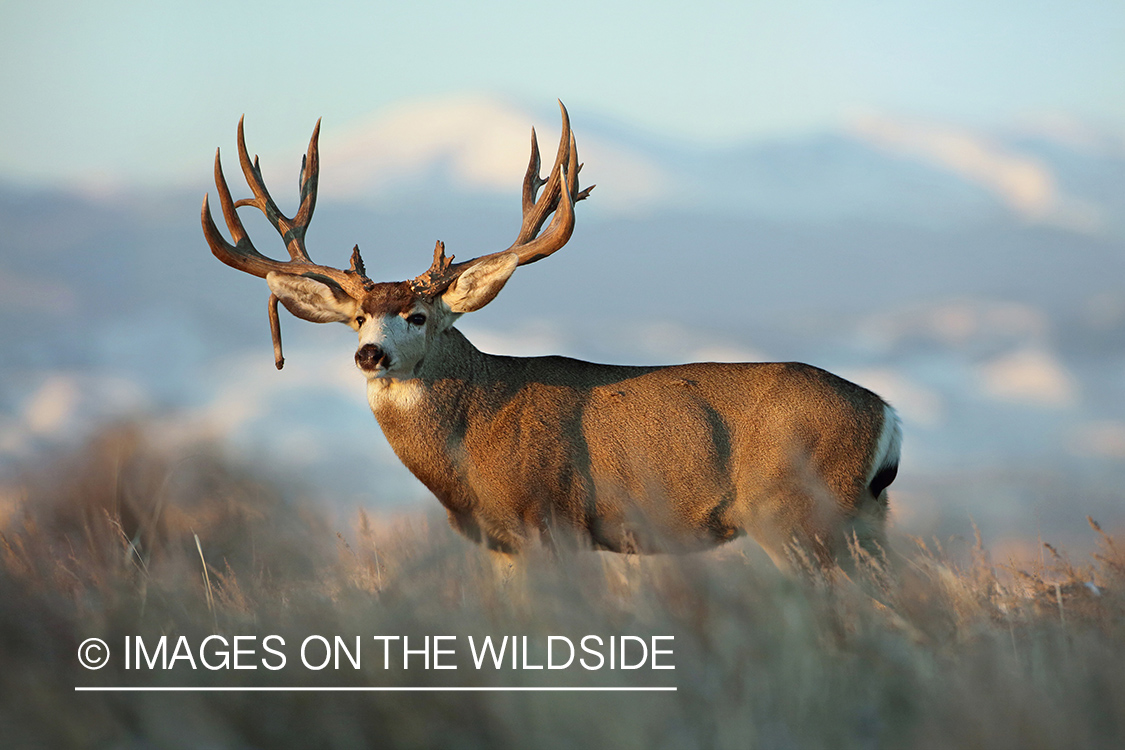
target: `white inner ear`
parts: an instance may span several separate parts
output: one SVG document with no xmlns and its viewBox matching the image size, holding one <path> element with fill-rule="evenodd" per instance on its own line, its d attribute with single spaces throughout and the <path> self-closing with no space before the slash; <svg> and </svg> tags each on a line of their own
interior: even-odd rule
<svg viewBox="0 0 1125 750">
<path fill-rule="evenodd" d="M 503 287 L 518 265 L 518 256 L 514 253 L 503 253 L 482 261 L 466 270 L 442 296 L 442 301 L 452 312 L 460 314 L 477 310 L 491 302 Z"/>
<path fill-rule="evenodd" d="M 352 298 L 336 287 L 307 277 L 275 272 L 270 272 L 265 279 L 271 290 L 279 299 L 288 311 L 297 317 L 316 323 L 345 322 L 351 319 L 355 313 L 356 303 Z"/>
</svg>

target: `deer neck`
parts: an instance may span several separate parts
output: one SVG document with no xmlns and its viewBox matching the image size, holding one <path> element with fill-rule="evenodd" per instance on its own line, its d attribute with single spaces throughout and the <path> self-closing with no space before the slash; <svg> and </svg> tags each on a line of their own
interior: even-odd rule
<svg viewBox="0 0 1125 750">
<path fill-rule="evenodd" d="M 421 416 L 439 406 L 449 409 L 458 405 L 449 402 L 451 398 L 459 399 L 466 392 L 487 382 L 489 376 L 496 368 L 497 357 L 480 352 L 456 328 L 450 328 L 437 336 L 430 344 L 426 355 L 410 378 L 376 378 L 368 381 L 367 390 L 369 405 L 381 424 L 384 418 L 411 415 Z"/>
<path fill-rule="evenodd" d="M 389 443 L 402 462 L 449 507 L 460 504 L 454 498 L 460 495 L 458 480 L 465 470 L 461 440 L 468 425 L 491 420 L 490 406 L 495 400 L 481 397 L 482 392 L 493 390 L 503 381 L 503 358 L 479 352 L 458 330 L 450 328 L 438 336 L 412 378 L 368 380 L 367 391 L 369 404 Z"/>
</svg>

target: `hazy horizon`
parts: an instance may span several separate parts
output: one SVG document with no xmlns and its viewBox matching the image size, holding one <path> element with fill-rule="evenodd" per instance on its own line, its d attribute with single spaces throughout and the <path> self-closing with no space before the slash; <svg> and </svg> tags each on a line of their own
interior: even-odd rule
<svg viewBox="0 0 1125 750">
<path fill-rule="evenodd" d="M 320 4 L 314 11 L 290 2 L 224 4 L 212 1 L 161 8 L 133 0 L 93 5 L 62 0 L 43 3 L 10 2 L 0 6 L 0 26 L 7 31 L 0 53 L 0 94 L 6 111 L 0 126 L 0 179 L 32 184 L 120 182 L 157 183 L 206 165 L 216 145 L 229 143 L 231 126 L 243 112 L 256 126 L 257 149 L 264 154 L 287 147 L 321 115 L 330 128 L 346 128 L 401 104 L 466 95 L 494 96 L 548 111 L 556 97 L 578 111 L 636 130 L 705 146 L 835 129 L 866 114 L 918 119 L 975 129 L 1048 121 L 1089 123 L 1097 129 L 1125 135 L 1125 45 L 1125 6 L 1096 0 L 1064 3 L 882 3 L 871 0 L 842 6 L 819 0 L 739 5 L 710 0 L 687 8 L 672 4 L 575 2 L 563 14 L 550 7 L 500 1 L 487 10 L 444 2 L 413 3 L 408 6 L 346 2 Z"/>
</svg>

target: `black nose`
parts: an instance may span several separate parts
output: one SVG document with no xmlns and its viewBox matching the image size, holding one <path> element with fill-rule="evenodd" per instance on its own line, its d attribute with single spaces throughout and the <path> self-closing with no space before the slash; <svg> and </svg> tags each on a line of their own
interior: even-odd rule
<svg viewBox="0 0 1125 750">
<path fill-rule="evenodd" d="M 365 370 L 375 370 L 381 363 L 386 364 L 386 354 L 382 348 L 373 344 L 365 344 L 356 351 L 355 358 L 356 363 L 359 368 Z"/>
</svg>

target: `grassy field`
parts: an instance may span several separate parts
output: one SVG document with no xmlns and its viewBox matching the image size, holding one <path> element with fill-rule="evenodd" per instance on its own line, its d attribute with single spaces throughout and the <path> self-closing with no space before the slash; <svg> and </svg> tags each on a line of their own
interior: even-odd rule
<svg viewBox="0 0 1125 750">
<path fill-rule="evenodd" d="M 554 557 L 532 552 L 512 568 L 456 536 L 439 516 L 378 518 L 364 514 L 342 523 L 204 450 L 166 456 L 136 427 L 108 431 L 79 452 L 53 457 L 5 489 L 0 542 L 0 742 L 4 747 L 207 748 L 369 747 L 530 748 L 1076 748 L 1125 746 L 1125 551 L 1091 522 L 1099 553 L 1080 562 L 1047 548 L 1042 563 L 1020 566 L 993 559 L 979 542 L 896 539 L 897 558 L 890 570 L 871 563 L 851 579 L 834 572 L 787 578 L 750 546 L 739 543 L 708 554 L 630 558 L 594 552 Z M 638 659 L 638 641 L 666 635 L 658 661 L 676 669 L 609 669 L 604 647 L 601 668 L 534 669 L 475 665 L 468 641 L 506 636 L 529 642 L 528 664 L 544 664 L 549 637 L 630 638 L 631 659 Z M 676 687 L 675 692 L 75 692 L 75 686 L 210 687 Z M 314 635 L 362 645 L 362 663 L 311 669 L 300 663 L 300 644 Z M 205 668 L 199 644 L 214 634 L 253 646 L 246 670 Z M 96 672 L 79 666 L 78 645 L 91 636 L 107 642 L 112 658 Z M 423 669 L 422 639 L 450 635 L 442 662 L 457 669 Z M 141 639 L 156 668 L 124 668 L 126 638 Z M 161 637 L 190 651 L 164 670 L 155 651 Z M 283 669 L 267 668 L 266 636 L 287 658 Z M 418 651 L 402 669 L 401 637 Z M 209 661 L 220 663 L 222 641 L 212 640 Z M 327 654 L 313 641 L 311 663 Z M 386 648 L 372 636 L 398 636 Z"/>
</svg>

